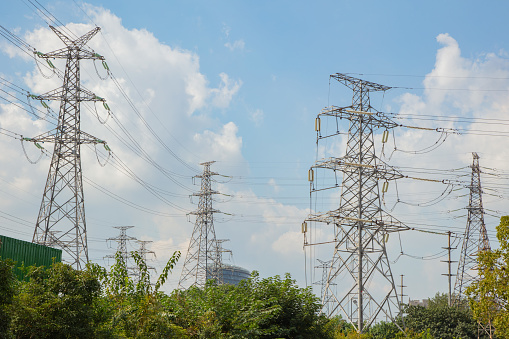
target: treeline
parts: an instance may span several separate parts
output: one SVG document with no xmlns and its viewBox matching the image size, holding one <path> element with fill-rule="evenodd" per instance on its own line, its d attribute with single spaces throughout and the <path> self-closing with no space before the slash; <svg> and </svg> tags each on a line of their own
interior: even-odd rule
<svg viewBox="0 0 509 339">
<path fill-rule="evenodd" d="M 497 232 L 501 246 L 500 250 L 483 252 L 480 256 L 481 279 L 469 288 L 470 307 L 448 307 L 446 294 L 438 294 L 430 300 L 428 307 L 405 306 L 395 324 L 383 322 L 373 325 L 362 336 L 356 333 L 352 325 L 339 317 L 329 319 L 319 313 L 321 308 L 320 301 L 308 288 L 300 288 L 288 274 L 284 277 L 260 278 L 256 272 L 237 286 L 208 283 L 203 289 L 192 287 L 184 291 L 176 290 L 168 295 L 159 291 L 181 255 L 176 251 L 153 285 L 146 264 L 136 252 L 132 254 L 141 273 L 135 281 L 129 276 L 121 256 L 117 255 L 115 264 L 108 270 L 90 263 L 85 270 L 79 271 L 66 264 L 56 263 L 49 267 L 24 267 L 25 281 L 17 281 L 13 274 L 14 263 L 8 259 L 0 261 L 0 338 L 202 338 L 206 339 L 225 338 L 322 338 L 326 339 L 351 338 L 427 338 L 479 338 L 489 338 L 483 331 L 478 332 L 478 325 L 495 325 L 497 338 L 507 338 L 509 323 L 507 307 L 509 298 L 509 217 L 503 217 Z"/>
</svg>

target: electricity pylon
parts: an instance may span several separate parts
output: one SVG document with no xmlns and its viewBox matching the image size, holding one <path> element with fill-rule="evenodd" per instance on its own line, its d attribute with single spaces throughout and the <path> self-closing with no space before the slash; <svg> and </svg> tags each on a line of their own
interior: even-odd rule
<svg viewBox="0 0 509 339">
<path fill-rule="evenodd" d="M 145 263 L 147 260 L 147 254 L 152 254 L 155 258 L 155 252 L 147 249 L 146 245 L 150 243 L 152 243 L 152 241 L 144 240 L 137 240 L 137 241 L 140 245 L 138 252 L 141 257 Z M 156 269 L 153 267 L 146 267 L 149 269 Z"/>
<path fill-rule="evenodd" d="M 190 213 L 196 216 L 195 224 L 184 263 L 179 283 L 179 288 L 183 288 L 191 286 L 204 287 L 207 280 L 212 279 L 220 283 L 222 282 L 221 263 L 220 264 L 221 256 L 216 238 L 213 220 L 213 214 L 221 212 L 212 207 L 212 195 L 220 193 L 211 189 L 211 178 L 219 173 L 210 171 L 210 166 L 216 161 L 212 161 L 199 164 L 204 166 L 203 173 L 194 177 L 201 179 L 201 187 L 200 192 L 192 194 L 199 197 L 198 209 Z"/>
<path fill-rule="evenodd" d="M 316 259 L 322 264 L 314 267 L 316 269 L 318 268 L 322 270 L 321 280 L 313 283 L 316 285 L 320 285 L 321 291 L 322 309 L 325 314 L 329 314 L 329 306 L 330 298 L 329 291 L 326 287 L 327 283 L 328 274 L 331 268 L 331 264 L 332 260 L 327 261 L 323 261 L 319 259 Z M 329 284 L 334 286 L 334 283 Z"/>
<path fill-rule="evenodd" d="M 88 261 L 88 251 L 82 176 L 80 145 L 85 144 L 102 144 L 106 146 L 105 142 L 80 130 L 80 102 L 85 101 L 105 101 L 80 85 L 80 59 L 95 59 L 104 60 L 104 58 L 86 47 L 86 43 L 99 31 L 99 26 L 74 41 L 55 27 L 49 26 L 64 43 L 66 47 L 45 54 L 37 52 L 37 56 L 48 60 L 51 67 L 51 59 L 67 59 L 62 87 L 53 90 L 39 96 L 31 95 L 35 100 L 60 100 L 60 108 L 57 128 L 33 138 L 24 138 L 24 140 L 33 142 L 38 145 L 45 142 L 54 143 L 54 149 L 32 242 L 45 245 L 50 244 L 62 248 L 71 258 L 69 263 L 80 270 Z"/>
<path fill-rule="evenodd" d="M 127 246 L 128 242 L 138 240 L 134 237 L 127 235 L 127 230 L 132 228 L 135 226 L 118 226 L 113 228 L 120 229 L 120 234 L 116 237 L 112 238 L 108 238 L 107 241 L 113 241 L 117 242 L 117 246 L 116 253 L 120 253 L 119 254 L 125 264 L 127 268 L 132 270 L 132 267 L 128 267 L 128 261 L 131 256 L 128 251 Z M 107 255 L 106 258 L 111 258 L 116 259 L 116 254 L 114 255 Z"/>
<path fill-rule="evenodd" d="M 322 136 L 320 130 L 320 118 L 333 118 L 336 125 L 341 118 L 350 122 L 346 155 L 338 158 L 334 157 L 318 160 L 310 170 L 310 180 L 313 181 L 313 169 L 324 169 L 343 172 L 342 192 L 338 208 L 327 212 L 310 214 L 306 220 L 334 225 L 336 243 L 326 286 L 330 298 L 329 316 L 342 313 L 360 334 L 380 317 L 393 320 L 400 310 L 397 293 L 387 254 L 385 243 L 390 233 L 409 229 L 406 226 L 381 209 L 379 180 L 383 181 L 382 191 L 385 191 L 389 180 L 403 178 L 402 174 L 379 159 L 375 154 L 373 131 L 382 128 L 386 130 L 399 126 L 384 114 L 375 110 L 370 104 L 370 93 L 389 90 L 390 87 L 363 80 L 338 73 L 330 76 L 353 91 L 352 105 L 345 107 L 330 106 L 322 110 L 316 119 L 317 141 L 340 134 L 339 129 L 328 135 Z M 337 280 L 338 286 L 344 286 L 344 290 L 336 292 L 331 287 Z M 311 193 L 320 191 L 312 186 Z"/>
<path fill-rule="evenodd" d="M 462 246 L 454 290 L 455 303 L 458 303 L 461 299 L 465 297 L 465 290 L 472 282 L 478 278 L 478 268 L 477 257 L 479 252 L 491 249 L 487 232 L 484 220 L 484 212 L 482 200 L 481 176 L 481 170 L 479 164 L 479 157 L 477 153 L 472 153 L 473 157 L 473 161 L 471 166 L 472 172 L 471 177 L 469 200 L 469 204 L 467 208 L 468 213 L 464 239 Z"/>
</svg>

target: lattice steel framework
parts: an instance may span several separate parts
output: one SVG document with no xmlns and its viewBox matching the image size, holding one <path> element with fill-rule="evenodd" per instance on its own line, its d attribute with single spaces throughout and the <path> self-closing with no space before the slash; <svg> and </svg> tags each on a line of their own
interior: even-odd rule
<svg viewBox="0 0 509 339">
<path fill-rule="evenodd" d="M 199 287 L 204 287 L 207 280 L 213 279 L 218 282 L 222 282 L 221 263 L 221 253 L 219 250 L 214 227 L 213 218 L 214 213 L 221 212 L 212 207 L 212 196 L 219 193 L 211 188 L 211 178 L 219 173 L 210 171 L 210 167 L 215 161 L 199 164 L 204 166 L 203 173 L 195 177 L 201 179 L 201 187 L 200 192 L 192 195 L 199 197 L 198 209 L 190 214 L 195 215 L 196 219 L 194 228 L 183 267 L 179 283 L 179 288 L 183 288 L 195 285 Z"/>
<path fill-rule="evenodd" d="M 325 314 L 329 314 L 329 306 L 330 298 L 329 291 L 326 287 L 327 285 L 328 275 L 331 268 L 331 264 L 332 260 L 327 261 L 323 261 L 319 259 L 317 259 L 321 265 L 315 266 L 315 269 L 321 269 L 322 273 L 321 279 L 322 280 L 312 283 L 316 285 L 320 285 L 321 290 L 321 294 L 320 294 L 323 306 L 322 310 Z M 334 285 L 334 283 L 329 283 L 330 286 Z"/>
<path fill-rule="evenodd" d="M 104 60 L 104 58 L 86 47 L 86 43 L 99 32 L 99 27 L 74 40 L 69 37 L 54 27 L 50 26 L 57 36 L 65 43 L 66 47 L 46 54 L 37 52 L 38 57 L 46 59 L 66 59 L 66 63 L 63 86 L 41 95 L 32 97 L 37 100 L 60 100 L 60 107 L 57 128 L 36 137 L 23 139 L 39 144 L 46 142 L 54 143 L 54 149 L 40 209 L 33 237 L 33 242 L 45 245 L 50 244 L 62 248 L 70 257 L 69 263 L 80 270 L 88 261 L 88 250 L 81 163 L 81 156 L 80 145 L 85 144 L 105 144 L 105 142 L 80 130 L 80 103 L 84 101 L 105 101 L 80 85 L 80 59 L 95 59 Z"/>
<path fill-rule="evenodd" d="M 134 237 L 127 235 L 127 231 L 135 226 L 117 226 L 113 228 L 119 229 L 120 234 L 115 237 L 106 239 L 106 241 L 113 241 L 117 242 L 116 253 L 119 253 L 127 267 L 129 259 L 131 257 L 127 248 L 128 242 L 138 240 Z M 110 258 L 115 259 L 115 255 L 108 255 L 104 258 Z"/>
<path fill-rule="evenodd" d="M 325 138 L 340 134 L 339 127 L 336 132 L 328 135 L 322 135 L 320 129 L 320 118 L 334 118 L 337 124 L 340 119 L 349 120 L 348 138 L 346 155 L 339 158 L 333 157 L 317 161 L 310 171 L 320 168 L 343 172 L 343 178 L 340 202 L 338 209 L 322 213 L 309 214 L 307 221 L 334 224 L 336 241 L 331 267 L 327 279 L 326 289 L 330 295 L 328 316 L 339 314 L 350 321 L 360 334 L 379 318 L 394 320 L 400 309 L 397 293 L 387 255 L 385 242 L 390 232 L 398 232 L 409 228 L 388 214 L 382 211 L 380 197 L 379 180 L 386 181 L 402 178 L 402 174 L 376 157 L 373 130 L 381 128 L 386 130 L 399 126 L 385 115 L 375 110 L 370 104 L 370 93 L 378 91 L 387 91 L 389 87 L 338 73 L 330 76 L 353 91 L 352 105 L 345 107 L 326 107 L 317 116 L 317 142 Z M 331 287 L 336 283 L 341 287 L 346 287 L 340 292 L 335 292 Z M 311 193 L 320 191 L 312 186 Z"/>
<path fill-rule="evenodd" d="M 152 255 L 154 257 L 156 256 L 155 252 L 147 249 L 147 244 L 152 243 L 152 241 L 144 240 L 137 240 L 136 242 L 140 245 L 137 251 L 138 253 L 141 257 L 143 261 L 147 266 L 147 270 L 151 270 L 155 272 L 156 271 L 155 267 L 151 266 L 147 264 L 148 258 L 148 254 Z M 140 281 L 142 277 L 142 273 L 139 267 L 134 268 L 134 273 L 136 281 Z"/>
<path fill-rule="evenodd" d="M 472 282 L 478 278 L 477 256 L 480 251 L 489 250 L 491 249 L 487 232 L 484 220 L 484 212 L 482 200 L 481 175 L 481 170 L 479 164 L 479 157 L 477 153 L 472 153 L 473 157 L 473 161 L 471 167 L 472 171 L 471 178 L 469 199 L 467 222 L 465 231 L 465 235 L 462 246 L 454 290 L 455 303 L 465 297 L 465 290 Z"/>
</svg>

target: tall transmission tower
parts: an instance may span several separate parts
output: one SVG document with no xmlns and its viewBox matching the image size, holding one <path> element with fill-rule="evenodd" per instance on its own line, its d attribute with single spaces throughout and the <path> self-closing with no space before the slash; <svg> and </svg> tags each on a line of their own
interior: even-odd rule
<svg viewBox="0 0 509 339">
<path fill-rule="evenodd" d="M 62 87 L 53 90 L 41 95 L 31 97 L 37 100 L 60 100 L 60 108 L 57 128 L 35 137 L 23 139 L 39 144 L 45 142 L 54 143 L 54 149 L 32 242 L 45 245 L 50 244 L 62 248 L 71 258 L 69 263 L 80 270 L 88 261 L 88 251 L 81 163 L 81 156 L 80 145 L 85 144 L 102 144 L 106 146 L 105 142 L 80 130 L 80 103 L 84 101 L 105 101 L 80 85 L 80 59 L 93 59 L 104 60 L 104 58 L 86 47 L 86 43 L 100 31 L 99 27 L 74 40 L 69 37 L 54 27 L 49 26 L 66 46 L 53 52 L 46 53 L 36 52 L 37 57 L 48 59 L 67 59 Z"/>
<path fill-rule="evenodd" d="M 324 138 L 340 135 L 339 128 L 327 135 L 321 135 L 321 118 L 331 118 L 335 120 L 334 127 L 342 119 L 349 121 L 348 137 L 346 155 L 338 158 L 334 157 L 319 160 L 310 168 L 310 181 L 313 181 L 313 171 L 319 169 L 343 172 L 342 192 L 338 208 L 324 213 L 317 212 L 309 215 L 306 221 L 333 224 L 336 242 L 330 269 L 327 280 L 326 289 L 330 295 L 330 306 L 328 316 L 342 313 L 360 334 L 378 319 L 382 318 L 393 320 L 400 310 L 398 297 L 386 250 L 386 243 L 389 233 L 407 230 L 406 226 L 381 209 L 379 180 L 383 181 L 382 192 L 387 189 L 388 181 L 403 178 L 402 174 L 379 159 L 375 154 L 373 131 L 381 128 L 386 130 L 399 126 L 381 112 L 377 112 L 370 104 L 370 92 L 387 91 L 390 87 L 337 73 L 330 77 L 351 89 L 353 93 L 352 105 L 345 107 L 330 106 L 324 109 L 319 113 L 315 123 L 317 134 L 317 142 Z M 331 287 L 337 281 L 342 290 L 336 293 Z M 311 193 L 321 191 L 312 184 Z"/>
<path fill-rule="evenodd" d="M 211 188 L 211 178 L 219 173 L 210 171 L 210 167 L 215 161 L 201 163 L 200 165 L 204 166 L 203 173 L 194 177 L 201 179 L 201 187 L 200 192 L 192 194 L 199 197 L 198 209 L 190 214 L 195 215 L 196 219 L 195 224 L 184 263 L 179 283 L 179 288 L 184 288 L 190 286 L 204 287 L 207 280 L 212 279 L 220 283 L 222 282 L 221 263 L 221 254 L 216 237 L 213 220 L 213 214 L 221 212 L 212 207 L 212 196 L 219 193 Z"/>
<path fill-rule="evenodd" d="M 472 171 L 471 178 L 469 199 L 467 222 L 465 231 L 465 235 L 462 246 L 454 290 L 455 303 L 458 303 L 465 295 L 465 290 L 472 282 L 478 278 L 478 269 L 477 256 L 479 252 L 491 249 L 487 232 L 484 220 L 484 212 L 482 200 L 481 175 L 481 170 L 479 164 L 479 157 L 477 153 L 472 153 L 473 157 L 473 161 L 471 167 Z"/>
<path fill-rule="evenodd" d="M 116 253 L 119 253 L 122 259 L 126 266 L 132 270 L 132 267 L 128 267 L 128 263 L 130 256 L 127 246 L 129 241 L 134 241 L 138 240 L 134 237 L 127 235 L 127 230 L 135 227 L 133 226 L 117 226 L 116 229 L 120 230 L 120 234 L 113 238 L 108 238 L 107 241 L 113 241 L 117 242 L 117 246 Z M 111 258 L 116 259 L 116 254 L 114 255 L 107 255 L 106 258 Z"/>
</svg>

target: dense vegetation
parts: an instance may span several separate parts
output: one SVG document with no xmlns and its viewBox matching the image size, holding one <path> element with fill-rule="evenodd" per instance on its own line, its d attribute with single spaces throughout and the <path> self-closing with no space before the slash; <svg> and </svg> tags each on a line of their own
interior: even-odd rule
<svg viewBox="0 0 509 339">
<path fill-rule="evenodd" d="M 494 324 L 499 339 L 508 337 L 509 320 L 507 308 L 509 279 L 509 217 L 503 217 L 497 232 L 501 246 L 499 250 L 485 252 L 480 255 L 481 279 L 469 289 L 471 307 L 448 307 L 446 294 L 438 294 L 430 300 L 428 307 L 406 306 L 396 324 L 382 322 L 371 326 L 365 334 L 358 335 L 351 324 L 339 317 L 328 319 L 319 314 L 320 303 L 310 289 L 298 287 L 290 276 L 261 278 L 254 271 L 251 278 L 237 285 L 216 285 L 211 281 L 202 289 L 193 287 L 183 291 L 176 290 L 168 295 L 159 291 L 180 256 L 179 252 L 174 253 L 156 282 L 152 284 L 146 264 L 137 253 L 132 252 L 140 273 L 135 282 L 127 273 L 126 266 L 120 255 L 109 271 L 91 263 L 84 271 L 78 271 L 67 265 L 58 262 L 48 268 L 40 267 L 23 268 L 28 281 L 18 281 L 13 277 L 13 261 L 0 260 L 0 338 L 250 338 L 369 338 L 373 339 L 384 338 L 478 338 L 478 322 Z M 480 338 L 489 338 L 484 333 Z"/>
</svg>

